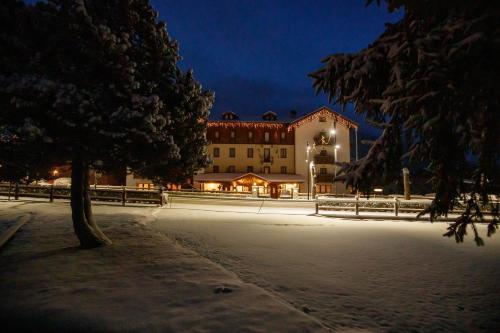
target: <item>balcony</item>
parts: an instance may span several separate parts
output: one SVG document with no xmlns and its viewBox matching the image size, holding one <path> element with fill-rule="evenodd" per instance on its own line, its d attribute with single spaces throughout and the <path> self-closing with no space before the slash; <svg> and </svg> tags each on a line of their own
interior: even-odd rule
<svg viewBox="0 0 500 333">
<path fill-rule="evenodd" d="M 273 157 L 262 157 L 261 159 L 261 163 L 264 164 L 273 164 L 273 159 L 274 161 Z"/>
<path fill-rule="evenodd" d="M 313 139 L 316 145 L 316 146 L 327 145 L 332 145 L 333 143 L 332 139 L 334 139 L 326 132 L 322 131 L 315 135 Z"/>
<path fill-rule="evenodd" d="M 334 174 L 316 174 L 316 183 L 332 183 L 334 179 Z"/>
<path fill-rule="evenodd" d="M 314 159 L 314 163 L 318 165 L 319 164 L 334 164 L 335 160 L 334 156 L 330 155 L 315 155 Z"/>
</svg>

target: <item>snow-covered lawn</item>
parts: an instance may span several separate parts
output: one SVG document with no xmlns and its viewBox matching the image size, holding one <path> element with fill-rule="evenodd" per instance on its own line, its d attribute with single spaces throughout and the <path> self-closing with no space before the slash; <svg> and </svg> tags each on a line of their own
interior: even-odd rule
<svg viewBox="0 0 500 333">
<path fill-rule="evenodd" d="M 235 275 L 157 232 L 145 226 L 152 218 L 153 209 L 145 207 L 120 207 L 95 204 L 94 211 L 103 229 L 114 242 L 113 246 L 90 250 L 81 250 L 71 228 L 69 207 L 67 203 L 11 202 L 0 201 L 0 221 L 10 221 L 23 214 L 32 214 L 32 218 L 0 253 L 0 327 L 1 332 L 49 331 L 74 332 L 114 331 L 169 332 L 317 332 L 326 330 L 316 319 L 294 308 L 279 298 L 252 284 L 244 283 Z"/>
<path fill-rule="evenodd" d="M 234 272 L 245 281 L 259 285 L 320 320 L 327 326 L 336 330 L 358 329 L 363 331 L 386 332 L 500 332 L 500 234 L 487 239 L 484 226 L 478 226 L 486 242 L 486 247 L 477 247 L 469 236 L 464 244 L 456 244 L 453 239 L 442 237 L 448 223 L 442 223 L 339 219 L 304 215 L 313 212 L 307 207 L 256 207 L 240 207 L 234 204 L 178 203 L 155 211 L 156 221 L 150 223 L 151 227 L 179 240 L 183 244 Z"/>
</svg>

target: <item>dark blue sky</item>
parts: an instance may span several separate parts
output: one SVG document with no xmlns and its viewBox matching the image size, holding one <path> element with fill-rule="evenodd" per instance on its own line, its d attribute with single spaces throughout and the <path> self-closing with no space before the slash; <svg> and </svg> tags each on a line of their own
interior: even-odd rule
<svg viewBox="0 0 500 333">
<path fill-rule="evenodd" d="M 333 53 L 354 52 L 365 47 L 384 31 L 384 23 L 399 20 L 401 13 L 389 14 L 384 7 L 373 5 L 365 7 L 365 0 L 291 0 L 287 1 L 277 0 L 260 1 L 240 0 L 197 1 L 193 0 L 152 0 L 152 4 L 159 12 L 161 19 L 167 22 L 167 29 L 170 35 L 179 42 L 182 59 L 180 64 L 183 69 L 193 68 L 196 78 L 208 89 L 215 91 L 216 99 L 211 118 L 218 119 L 223 111 L 231 110 L 239 114 L 242 119 L 255 118 L 268 110 L 274 110 L 285 120 L 289 110 L 294 109 L 300 114 L 307 113 L 320 106 L 329 104 L 325 95 L 315 96 L 308 74 L 321 66 L 321 58 Z M 349 117 L 359 121 L 351 112 L 347 111 Z M 333 106 L 337 110 L 341 111 L 339 106 Z"/>
</svg>

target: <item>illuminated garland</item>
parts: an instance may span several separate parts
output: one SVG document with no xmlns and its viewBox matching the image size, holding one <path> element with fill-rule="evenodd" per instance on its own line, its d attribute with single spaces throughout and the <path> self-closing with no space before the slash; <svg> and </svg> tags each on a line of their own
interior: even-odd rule
<svg viewBox="0 0 500 333">
<path fill-rule="evenodd" d="M 228 120 L 208 121 L 207 127 L 230 128 L 253 128 L 282 129 L 286 128 L 288 132 L 307 123 L 317 120 L 321 117 L 327 117 L 334 120 L 336 122 L 342 124 L 348 128 L 358 128 L 357 124 L 337 113 L 327 108 L 322 108 L 321 110 L 312 112 L 312 113 L 296 121 L 289 123 L 284 123 L 265 121 L 250 121 Z"/>
<path fill-rule="evenodd" d="M 262 122 L 239 121 L 229 121 L 208 121 L 208 127 L 237 128 L 268 128 L 279 129 L 286 128 L 287 124 L 285 123 L 274 123 L 262 121 Z"/>
<path fill-rule="evenodd" d="M 297 121 L 291 123 L 288 127 L 288 131 L 290 131 L 294 128 L 296 128 L 312 121 L 317 120 L 321 117 L 327 117 L 334 120 L 335 122 L 340 123 L 344 125 L 349 128 L 358 128 L 357 124 L 342 116 L 333 111 L 326 108 L 324 108 L 319 111 L 315 112 L 304 118 Z"/>
</svg>

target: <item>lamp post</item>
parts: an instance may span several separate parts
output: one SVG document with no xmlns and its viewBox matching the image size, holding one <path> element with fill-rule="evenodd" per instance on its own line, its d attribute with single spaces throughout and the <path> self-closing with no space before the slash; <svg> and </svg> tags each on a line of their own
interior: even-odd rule
<svg viewBox="0 0 500 333">
<path fill-rule="evenodd" d="M 336 144 L 335 143 L 334 150 L 334 181 L 335 195 L 337 195 L 337 184 L 336 180 L 337 170 L 337 152 L 339 148 L 340 150 L 340 145 Z"/>
<path fill-rule="evenodd" d="M 309 172 L 311 180 L 311 193 L 314 200 L 315 197 L 315 187 L 314 182 L 315 166 L 313 161 L 312 160 L 309 164 Z"/>
<path fill-rule="evenodd" d="M 307 174 L 307 200 L 309 200 L 310 196 L 310 171 L 309 156 L 311 148 L 308 141 L 307 140 L 306 149 L 306 156 Z"/>
</svg>

